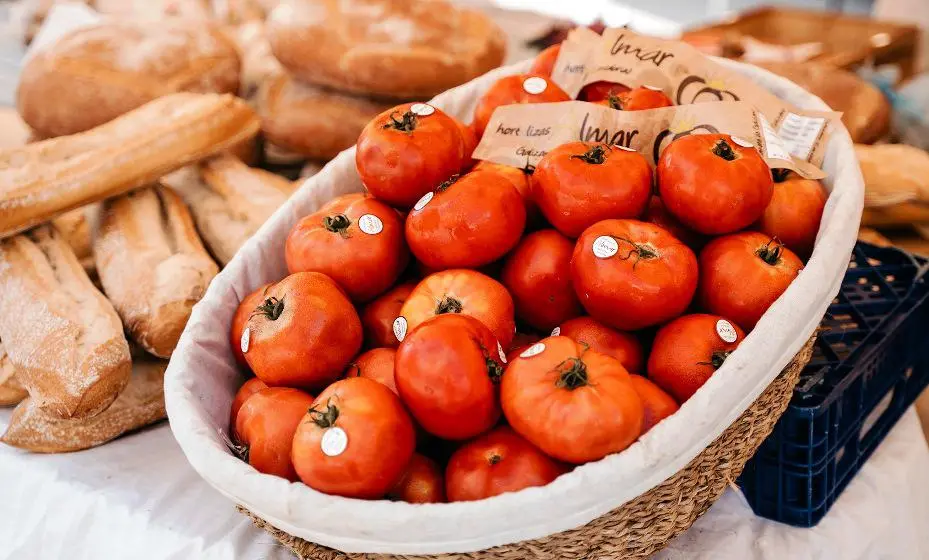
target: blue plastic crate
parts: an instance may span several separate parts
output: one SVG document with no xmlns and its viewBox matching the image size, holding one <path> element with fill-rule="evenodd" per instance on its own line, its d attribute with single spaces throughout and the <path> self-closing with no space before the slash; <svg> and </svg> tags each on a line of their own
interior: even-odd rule
<svg viewBox="0 0 929 560">
<path fill-rule="evenodd" d="M 896 249 L 860 243 L 855 248 L 841 289 L 823 320 L 812 358 L 802 373 L 788 409 L 737 480 L 755 514 L 795 526 L 812 527 L 819 522 L 884 437 L 929 382 L 929 343 L 925 340 L 929 324 L 929 284 L 922 278 L 928 261 Z"/>
</svg>

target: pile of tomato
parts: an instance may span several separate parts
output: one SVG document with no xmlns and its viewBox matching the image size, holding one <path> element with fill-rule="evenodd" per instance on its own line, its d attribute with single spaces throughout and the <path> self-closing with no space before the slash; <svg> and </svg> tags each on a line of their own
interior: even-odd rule
<svg viewBox="0 0 929 560">
<path fill-rule="evenodd" d="M 691 397 L 715 372 L 800 271 L 813 246 L 826 196 L 818 182 L 774 175 L 752 144 L 720 134 L 684 136 L 667 146 L 654 169 L 638 152 L 617 146 L 571 142 L 548 152 L 533 170 L 472 161 L 471 154 L 494 108 L 503 104 L 560 101 L 568 97 L 541 73 L 500 79 L 478 104 L 474 124 L 466 126 L 427 103 L 403 104 L 381 114 L 366 127 L 358 140 L 356 164 L 368 193 L 340 196 L 294 225 L 283 249 L 290 274 L 243 299 L 231 326 L 230 340 L 238 362 L 255 374 L 236 395 L 230 418 L 236 447 L 256 470 L 301 482 L 321 492 L 348 497 L 429 502 L 475 500 L 548 483 L 575 466 L 621 452 Z M 671 104 L 661 92 L 615 87 L 589 89 L 584 96 L 625 111 Z"/>
</svg>

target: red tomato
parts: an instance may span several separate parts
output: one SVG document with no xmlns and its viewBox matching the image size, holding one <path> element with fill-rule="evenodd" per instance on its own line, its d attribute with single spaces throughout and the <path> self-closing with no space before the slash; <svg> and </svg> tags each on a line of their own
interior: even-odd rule
<svg viewBox="0 0 929 560">
<path fill-rule="evenodd" d="M 471 125 L 467 125 L 455 119 L 461 133 L 464 144 L 464 156 L 462 170 L 463 172 L 475 165 L 476 161 L 472 157 L 473 152 L 477 147 L 480 141 L 480 137 Z"/>
<path fill-rule="evenodd" d="M 744 333 L 739 326 L 717 315 L 693 314 L 680 317 L 661 328 L 656 335 L 648 361 L 648 378 L 670 394 L 680 403 L 685 402 L 702 386 L 723 363 L 730 353 L 735 350 L 744 338 Z"/>
<path fill-rule="evenodd" d="M 291 386 L 310 389 L 318 389 L 337 379 L 353 356 L 357 354 L 362 342 L 362 326 L 354 307 L 334 281 L 327 276 L 314 272 L 299 272 L 288 276 L 268 289 L 263 304 L 256 308 L 247 323 L 248 337 L 246 359 L 257 377 L 270 386 Z"/>
<path fill-rule="evenodd" d="M 291 461 L 291 451 L 295 431 L 314 400 L 312 396 L 297 389 L 277 387 L 263 389 L 250 396 L 243 404 L 236 418 L 235 430 L 245 448 L 244 456 L 250 465 L 261 473 L 279 476 L 295 482 L 298 478 Z"/>
<path fill-rule="evenodd" d="M 474 167 L 473 172 L 481 171 L 494 172 L 499 174 L 506 178 L 517 190 L 523 198 L 526 211 L 526 216 L 527 228 L 538 223 L 541 217 L 538 209 L 532 197 L 529 179 L 529 175 L 526 169 L 522 169 L 506 165 L 499 164 L 488 161 L 481 161 Z"/>
<path fill-rule="evenodd" d="M 259 391 L 268 388 L 266 384 L 257 378 L 250 378 L 242 385 L 235 395 L 231 406 L 230 421 L 230 428 L 234 440 L 240 441 L 240 437 L 236 432 L 236 421 L 238 413 L 242 406 L 248 398 Z"/>
<path fill-rule="evenodd" d="M 394 325 L 394 332 L 401 341 L 405 333 L 410 331 L 431 317 L 447 313 L 459 313 L 476 318 L 488 328 L 504 348 L 508 348 L 512 340 L 515 329 L 513 300 L 504 286 L 486 275 L 471 270 L 459 269 L 439 272 L 431 275 L 418 284 L 402 307 L 400 315 Z"/>
<path fill-rule="evenodd" d="M 818 181 L 794 177 L 774 185 L 773 196 L 757 225 L 758 229 L 769 236 L 778 238 L 781 242 L 801 258 L 807 258 L 811 255 L 827 198 L 826 192 Z"/>
<path fill-rule="evenodd" d="M 308 486 L 324 493 L 354 498 L 375 499 L 384 497 L 398 482 L 414 454 L 415 439 L 413 423 L 398 397 L 381 384 L 366 378 L 350 378 L 335 382 L 319 395 L 301 421 L 294 436 L 292 456 L 294 468 L 302 481 Z"/>
<path fill-rule="evenodd" d="M 566 467 L 546 455 L 509 427 L 502 426 L 461 446 L 452 456 L 446 469 L 446 491 L 449 501 L 469 501 L 480 500 L 508 492 L 515 492 L 525 488 L 546 485 L 567 471 Z"/>
<path fill-rule="evenodd" d="M 598 460 L 609 454 L 624 450 L 641 435 L 644 416 L 643 404 L 629 380 L 629 374 L 618 360 L 590 349 L 566 337 L 555 336 L 544 339 L 523 353 L 509 365 L 501 383 L 501 401 L 506 418 L 512 428 L 548 455 L 562 461 L 577 464 Z"/>
<path fill-rule="evenodd" d="M 539 161 L 531 180 L 533 196 L 542 213 L 555 228 L 568 237 L 576 238 L 587 228 L 599 221 L 610 218 L 635 218 L 643 213 L 651 197 L 652 183 L 652 173 L 647 161 L 641 154 L 618 147 L 580 142 L 572 142 L 560 146 L 549 152 Z"/>
<path fill-rule="evenodd" d="M 423 198 L 408 215 L 405 228 L 407 242 L 417 259 L 432 269 L 473 268 L 490 263 L 500 258 L 517 244 L 525 226 L 525 207 L 521 196 L 508 179 L 499 174 L 481 170 L 450 179 L 438 187 L 430 198 Z"/>
<path fill-rule="evenodd" d="M 630 90 L 608 95 L 607 98 L 599 101 L 597 103 L 617 110 L 634 111 L 653 109 L 673 106 L 673 102 L 665 94 L 660 88 L 654 88 L 650 86 L 641 86 Z"/>
<path fill-rule="evenodd" d="M 642 400 L 645 412 L 642 434 L 647 432 L 661 421 L 674 413 L 679 409 L 678 405 L 670 395 L 646 378 L 640 375 L 631 375 L 630 379 L 636 392 Z"/>
<path fill-rule="evenodd" d="M 742 232 L 715 239 L 709 243 L 700 254 L 700 278 L 699 299 L 705 309 L 734 321 L 747 330 L 751 330 L 765 312 L 789 286 L 803 267 L 802 261 L 777 240 L 759 232 Z"/>
<path fill-rule="evenodd" d="M 503 268 L 501 280 L 513 297 L 517 316 L 533 327 L 542 330 L 550 330 L 563 321 L 580 315 L 582 310 L 571 285 L 570 264 L 574 243 L 555 230 L 547 229 L 527 235 L 507 258 Z"/>
<path fill-rule="evenodd" d="M 406 209 L 412 206 L 417 200 L 453 175 L 459 172 L 465 159 L 465 144 L 457 121 L 438 109 L 423 103 L 408 103 L 391 108 L 374 118 L 363 130 L 357 142 L 356 161 L 358 172 L 367 190 L 377 198 L 393 206 Z"/>
<path fill-rule="evenodd" d="M 579 100 L 597 103 L 607 99 L 611 96 L 616 96 L 622 93 L 630 90 L 630 88 L 624 85 L 612 82 L 602 81 L 597 81 L 583 87 L 578 96 Z"/>
<path fill-rule="evenodd" d="M 250 316 L 261 303 L 267 288 L 272 284 L 268 283 L 261 286 L 253 292 L 247 295 L 240 303 L 233 317 L 232 324 L 230 331 L 230 344 L 236 361 L 241 365 L 247 367 L 247 362 L 241 348 L 242 333 Z"/>
<path fill-rule="evenodd" d="M 550 77 L 560 53 L 561 43 L 557 43 L 546 48 L 539 53 L 534 60 L 532 66 L 529 71 L 529 74 Z"/>
<path fill-rule="evenodd" d="M 687 135 L 673 141 L 661 154 L 656 170 L 661 199 L 666 208 L 686 226 L 701 233 L 715 235 L 729 233 L 745 228 L 760 218 L 772 197 L 773 185 L 770 169 L 765 161 L 753 146 L 745 147 L 728 135 L 714 134 Z"/>
<path fill-rule="evenodd" d="M 292 228 L 285 245 L 285 256 L 289 272 L 313 271 L 325 274 L 337 282 L 354 301 L 367 301 L 382 293 L 392 286 L 407 265 L 409 258 L 403 231 L 403 223 L 394 209 L 363 194 L 357 193 L 337 197 L 325 205 L 318 211 L 303 218 Z"/>
<path fill-rule="evenodd" d="M 579 238 L 572 257 L 572 283 L 583 306 L 591 316 L 608 326 L 623 330 L 634 330 L 662 323 L 683 313 L 689 305 L 696 290 L 698 277 L 697 259 L 692 251 L 669 233 L 656 225 L 632 220 L 604 220 L 587 229 Z"/>
<path fill-rule="evenodd" d="M 399 342 L 393 332 L 392 327 L 394 320 L 400 315 L 400 311 L 404 303 L 417 284 L 411 283 L 404 283 L 396 286 L 381 296 L 367 304 L 361 314 L 361 319 L 364 329 L 365 337 L 365 345 L 370 348 L 385 347 L 397 347 Z"/>
<path fill-rule="evenodd" d="M 641 343 L 635 335 L 610 328 L 590 317 L 578 317 L 562 323 L 552 335 L 564 336 L 581 343 L 588 345 L 591 349 L 617 359 L 630 372 L 638 373 L 644 371 L 644 353 Z"/>
<path fill-rule="evenodd" d="M 444 477 L 440 467 L 431 459 L 420 454 L 415 453 L 401 478 L 388 495 L 389 498 L 410 503 L 440 503 L 446 501 Z"/>
<path fill-rule="evenodd" d="M 394 379 L 394 366 L 396 350 L 392 348 L 375 348 L 363 353 L 353 360 L 349 365 L 346 372 L 346 377 L 365 377 L 379 382 L 399 396 Z"/>
<path fill-rule="evenodd" d="M 704 236 L 686 227 L 666 209 L 658 196 L 652 196 L 642 220 L 648 222 L 658 225 L 663 228 L 692 249 L 697 251 L 704 246 L 707 240 Z"/>
<path fill-rule="evenodd" d="M 395 366 L 395 380 L 400 396 L 418 423 L 428 432 L 445 439 L 458 440 L 471 438 L 491 428 L 497 421 L 500 415 L 497 385 L 505 364 L 499 344 L 489 329 L 472 317 L 456 314 L 436 316 L 420 325 L 405 337 L 397 351 Z"/>
<path fill-rule="evenodd" d="M 478 134 L 482 135 L 495 109 L 500 106 L 515 104 L 542 103 L 568 101 L 570 97 L 558 86 L 543 76 L 536 76 L 528 74 L 520 74 L 503 77 L 490 87 L 479 101 L 476 108 L 473 126 Z"/>
</svg>

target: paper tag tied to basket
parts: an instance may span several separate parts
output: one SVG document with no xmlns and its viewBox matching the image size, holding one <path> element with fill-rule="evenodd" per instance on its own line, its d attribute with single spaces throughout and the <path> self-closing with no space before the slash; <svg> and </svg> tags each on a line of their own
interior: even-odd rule
<svg viewBox="0 0 929 560">
<path fill-rule="evenodd" d="M 661 88 L 676 105 L 702 104 L 707 102 L 736 101 L 748 102 L 762 114 L 778 134 L 788 152 L 797 158 L 821 167 L 825 153 L 826 141 L 834 126 L 841 126 L 841 113 L 801 110 L 744 76 L 709 59 L 690 45 L 637 34 L 627 29 L 607 29 L 601 37 L 587 29 L 570 33 L 563 45 L 553 69 L 551 79 L 575 99 L 584 86 L 597 82 L 619 83 L 631 88 L 645 86 Z"/>
<path fill-rule="evenodd" d="M 646 111 L 620 111 L 601 105 L 578 101 L 557 103 L 511 105 L 499 107 L 494 113 L 474 154 L 475 158 L 517 167 L 533 166 L 549 151 L 565 143 L 579 141 L 638 151 L 654 166 L 663 150 L 674 140 L 690 134 L 729 134 L 734 142 L 745 147 L 754 146 L 772 169 L 788 169 L 810 179 L 822 179 L 826 174 L 810 163 L 791 156 L 789 147 L 778 135 L 760 112 L 746 102 L 715 103 L 684 105 Z"/>
</svg>

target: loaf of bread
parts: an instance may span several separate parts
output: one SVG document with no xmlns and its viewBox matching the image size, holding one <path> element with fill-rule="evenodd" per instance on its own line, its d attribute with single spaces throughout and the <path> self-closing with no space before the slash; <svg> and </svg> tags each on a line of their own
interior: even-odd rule
<svg viewBox="0 0 929 560">
<path fill-rule="evenodd" d="M 917 147 L 901 144 L 891 144 L 869 145 L 855 144 L 855 151 L 858 158 L 865 184 L 865 206 L 874 208 L 892 206 L 911 201 L 929 205 L 929 153 Z"/>
<path fill-rule="evenodd" d="M 257 115 L 241 100 L 231 95 L 178 93 L 159 98 L 112 121 L 86 132 L 0 151 L 0 238 L 22 231 L 72 209 L 152 183 L 165 174 L 206 157 L 223 151 L 255 135 L 260 127 Z"/>
<path fill-rule="evenodd" d="M 299 82 L 285 74 L 279 74 L 265 80 L 260 89 L 256 104 L 261 121 L 262 132 L 266 140 L 277 146 L 312 159 L 328 160 L 333 158 L 340 152 L 354 145 L 365 125 L 377 115 L 388 109 L 392 105 L 344 94 Z"/>
<path fill-rule="evenodd" d="M 112 303 L 133 340 L 153 355 L 163 358 L 170 357 L 186 324 L 193 306 L 200 300 L 218 269 L 201 242 L 187 207 L 176 193 L 165 187 L 137 190 L 104 202 L 98 233 L 94 241 L 94 253 L 97 271 L 106 295 Z"/>
<path fill-rule="evenodd" d="M 266 171 L 248 167 L 232 156 L 222 155 L 205 161 L 198 166 L 189 167 L 164 178 L 163 182 L 178 191 L 190 207 L 200 234 L 213 256 L 223 265 L 227 264 L 242 245 L 290 195 L 296 185 L 281 177 Z"/>
<path fill-rule="evenodd" d="M 15 369 L 3 345 L 2 341 L 0 341 L 0 406 L 5 407 L 14 406 L 27 397 L 28 393 L 15 376 Z"/>
<path fill-rule="evenodd" d="M 53 227 L 43 226 L 24 234 L 0 241 L 0 338 L 15 369 L 18 380 L 27 390 L 36 406 L 51 415 L 61 418 L 76 418 L 93 416 L 108 407 L 127 384 L 130 373 L 130 354 L 121 323 L 111 303 L 93 285 L 67 243 Z"/>
<path fill-rule="evenodd" d="M 228 38 L 208 24 L 168 20 L 157 22 L 114 21 L 74 31 L 29 58 L 21 73 L 17 94 L 17 107 L 24 121 L 41 136 L 48 138 L 73 134 L 94 128 L 161 96 L 182 91 L 202 93 L 235 93 L 239 86 L 239 60 L 235 46 Z"/>
<path fill-rule="evenodd" d="M 500 65 L 504 58 L 505 40 L 503 32 L 483 13 L 455 6 L 443 0 L 315 0 L 311 2 L 292 0 L 281 4 L 272 11 L 268 20 L 270 43 L 275 56 L 296 78 L 306 82 L 355 93 L 395 99 L 428 99 L 443 91 L 468 81 Z"/>
<path fill-rule="evenodd" d="M 93 417 L 78 419 L 62 419 L 45 413 L 32 398 L 25 399 L 14 411 L 6 431 L 0 439 L 3 443 L 33 452 L 52 453 L 76 451 L 97 446 L 124 434 L 166 418 L 163 387 L 166 361 L 147 360 L 134 362 L 131 378 L 127 387 L 107 409 Z"/>
<path fill-rule="evenodd" d="M 237 46 L 241 63 L 241 74 L 239 94 L 242 98 L 251 99 L 256 95 L 262 83 L 272 76 L 284 72 L 283 68 L 271 52 L 271 47 L 267 35 L 266 27 L 263 20 L 259 21 L 250 21 L 233 28 L 231 35 Z"/>
</svg>

